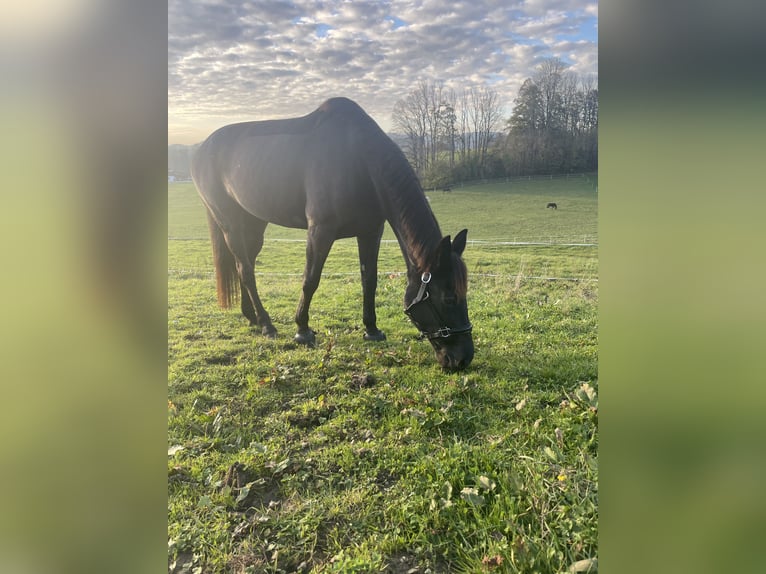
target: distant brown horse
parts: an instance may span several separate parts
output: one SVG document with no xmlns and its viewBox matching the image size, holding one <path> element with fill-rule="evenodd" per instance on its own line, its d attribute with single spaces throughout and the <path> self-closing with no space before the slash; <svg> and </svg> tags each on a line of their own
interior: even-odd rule
<svg viewBox="0 0 766 574">
<path fill-rule="evenodd" d="M 466 303 L 467 273 L 461 256 L 466 244 L 467 229 L 460 232 L 453 239 L 443 237 L 417 177 L 400 149 L 356 103 L 345 98 L 332 98 L 306 116 L 288 119 L 239 123 L 219 128 L 199 147 L 192 164 L 192 176 L 207 210 L 217 278 L 218 301 L 222 307 L 229 307 L 240 292 L 242 313 L 268 337 L 277 333 L 258 296 L 253 265 L 262 246 L 267 223 L 308 230 L 303 287 L 295 318 L 298 328 L 295 341 L 305 344 L 315 344 L 315 333 L 309 326 L 309 307 L 320 280 L 322 269 L 335 239 L 357 237 L 363 292 L 363 320 L 366 340 L 381 341 L 386 337 L 376 324 L 375 295 L 377 284 L 377 260 L 385 221 L 389 222 L 397 238 L 407 266 L 408 282 L 404 297 L 405 312 L 434 349 L 436 358 L 445 369 L 456 370 L 469 366 L 475 353 Z"/>
<path fill-rule="evenodd" d="M 550 208 L 557 209 L 557 204 L 553 202 L 551 202 L 547 204 L 546 208 Z"/>
</svg>

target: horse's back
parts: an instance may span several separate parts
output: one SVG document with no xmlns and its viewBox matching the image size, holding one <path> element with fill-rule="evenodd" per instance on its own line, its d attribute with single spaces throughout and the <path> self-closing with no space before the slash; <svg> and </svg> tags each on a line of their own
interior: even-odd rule
<svg viewBox="0 0 766 574">
<path fill-rule="evenodd" d="M 233 210 L 235 205 L 262 220 L 289 227 L 305 228 L 307 224 L 305 214 L 305 194 L 303 188 L 303 167 L 300 155 L 306 131 L 301 125 L 302 118 L 294 119 L 245 122 L 223 126 L 211 134 L 199 147 L 193 161 L 192 174 L 199 191 L 208 207 Z"/>
<path fill-rule="evenodd" d="M 307 228 L 310 219 L 314 222 L 333 219 L 341 235 L 348 236 L 363 232 L 365 227 L 382 222 L 381 210 L 367 168 L 367 159 L 361 156 L 360 135 L 357 129 L 359 122 L 372 121 L 357 104 L 344 98 L 333 98 L 309 115 L 299 118 L 237 123 L 219 128 L 202 143 L 194 159 L 193 176 L 206 203 L 224 203 L 233 201 L 246 211 L 262 220 L 289 227 Z"/>
</svg>

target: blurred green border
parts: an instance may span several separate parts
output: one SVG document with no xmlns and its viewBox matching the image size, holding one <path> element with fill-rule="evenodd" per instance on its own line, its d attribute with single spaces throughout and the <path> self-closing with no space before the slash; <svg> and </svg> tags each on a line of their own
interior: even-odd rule
<svg viewBox="0 0 766 574">
<path fill-rule="evenodd" d="M 600 6 L 600 385 L 600 564 L 602 572 L 762 572 L 761 533 L 766 531 L 766 501 L 761 491 L 764 472 L 764 327 L 766 320 L 764 245 L 766 130 L 761 7 L 756 2 L 602 2 Z M 35 572 L 140 572 L 166 560 L 166 475 L 163 450 L 166 443 L 164 345 L 135 340 L 133 321 L 96 292 L 82 288 L 90 261 L 71 210 L 110 189 L 84 189 L 77 180 L 104 166 L 77 156 L 76 141 L 83 127 L 55 107 L 85 91 L 83 106 L 108 105 L 113 92 L 129 95 L 112 110 L 161 114 L 168 89 L 161 73 L 166 61 L 166 5 L 109 2 L 69 39 L 118 77 L 100 83 L 86 62 L 57 49 L 45 54 L 36 38 L 8 53 L 1 70 L 9 87 L 0 100 L 4 129 L 0 141 L 6 168 L 2 172 L 2 352 L 0 363 L 4 411 L 0 449 L 3 478 L 0 523 L 0 570 Z M 148 155 L 140 172 L 157 174 L 156 194 L 137 193 L 134 202 L 149 201 L 160 214 L 163 205 L 165 127 L 153 120 L 149 129 L 129 120 L 130 129 L 103 130 L 107 138 Z M 135 231 L 160 238 L 145 262 L 160 302 L 165 289 L 162 266 L 165 242 L 156 221 Z M 39 162 L 41 152 L 57 152 L 53 167 Z M 74 80 L 61 94 L 56 82 L 65 77 Z"/>
<path fill-rule="evenodd" d="M 599 378 L 600 386 L 600 482 L 599 565 L 603 572 L 763 572 L 760 539 L 766 528 L 766 500 L 760 487 L 766 467 L 763 445 L 766 400 L 764 354 L 766 317 L 764 235 L 766 209 L 766 113 L 762 67 L 754 66 L 749 24 L 742 19 L 753 6 L 738 1 L 725 8 L 687 3 L 670 6 L 651 2 L 636 6 L 609 2 L 601 11 L 599 236 L 600 240 Z"/>
</svg>

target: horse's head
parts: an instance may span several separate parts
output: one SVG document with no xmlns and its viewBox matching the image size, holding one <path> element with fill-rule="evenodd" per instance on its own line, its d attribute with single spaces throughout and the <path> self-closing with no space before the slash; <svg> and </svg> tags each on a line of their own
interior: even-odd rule
<svg viewBox="0 0 766 574">
<path fill-rule="evenodd" d="M 466 245 L 467 229 L 456 234 L 455 240 L 451 242 L 449 236 L 444 237 L 430 259 L 429 268 L 419 274 L 410 274 L 408 286 L 405 295 L 405 312 L 420 331 L 422 337 L 427 338 L 433 347 L 438 361 L 443 368 L 449 370 L 458 370 L 466 368 L 473 360 L 474 348 L 471 332 L 472 326 L 468 317 L 466 296 L 467 284 L 466 266 L 460 257 Z"/>
</svg>

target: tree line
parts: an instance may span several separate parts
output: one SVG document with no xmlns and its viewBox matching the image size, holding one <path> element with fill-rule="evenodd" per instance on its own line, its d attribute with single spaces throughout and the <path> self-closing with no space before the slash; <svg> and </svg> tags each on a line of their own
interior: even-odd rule
<svg viewBox="0 0 766 574">
<path fill-rule="evenodd" d="M 445 87 L 443 82 L 422 82 L 404 98 L 396 103 L 392 116 L 394 128 L 400 135 L 400 144 L 426 188 L 446 186 L 455 181 L 521 175 L 570 173 L 596 170 L 598 154 L 598 90 L 594 78 L 577 76 L 569 71 L 560 59 L 546 59 L 522 85 L 516 98 L 510 119 L 503 120 L 499 93 L 489 87 L 471 88 L 458 93 Z"/>
</svg>

